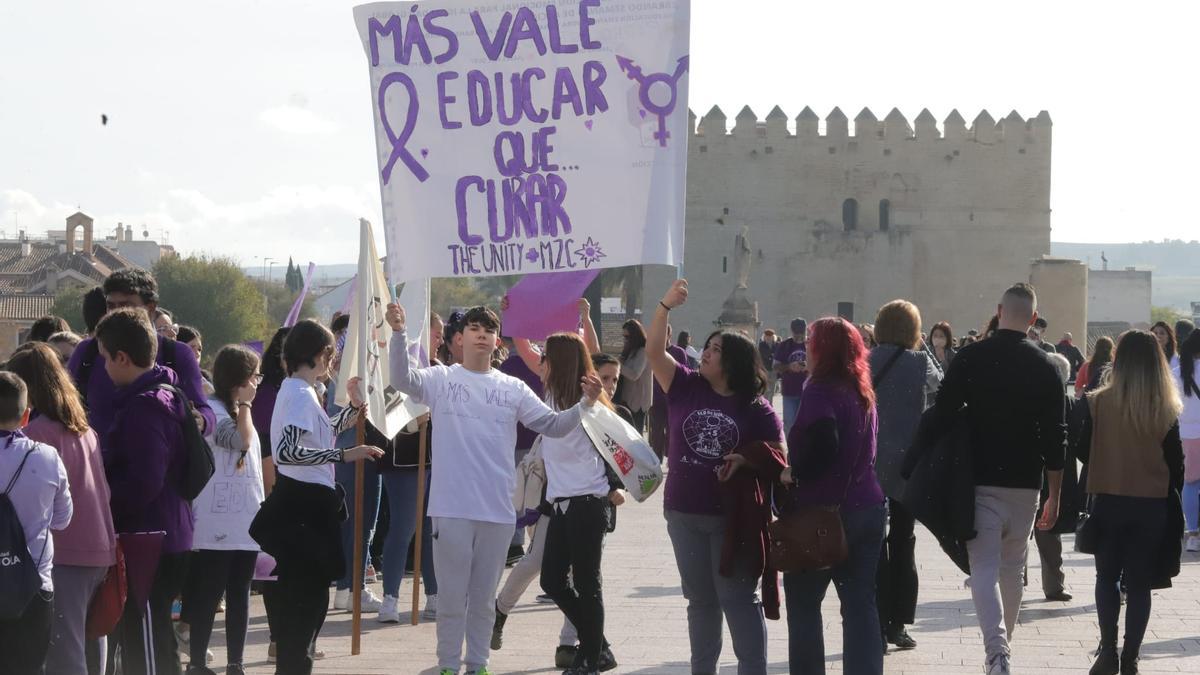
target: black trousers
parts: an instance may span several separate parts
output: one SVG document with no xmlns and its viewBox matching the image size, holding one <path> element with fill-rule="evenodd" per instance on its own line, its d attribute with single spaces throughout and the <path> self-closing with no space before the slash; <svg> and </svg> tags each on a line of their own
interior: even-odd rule
<svg viewBox="0 0 1200 675">
<path fill-rule="evenodd" d="M 273 622 L 275 637 L 277 644 L 277 675 L 311 675 L 313 660 L 310 650 L 322 627 L 327 613 L 329 598 L 329 580 L 320 576 L 281 570 L 275 585 L 272 604 L 275 611 Z"/>
<path fill-rule="evenodd" d="M 206 652 L 210 642 L 216 611 L 222 595 L 226 596 L 226 638 L 229 664 L 242 664 L 248 625 L 250 587 L 258 552 L 243 550 L 199 550 L 192 553 L 184 604 L 184 610 L 190 623 L 190 663 L 198 665 L 206 664 Z"/>
<path fill-rule="evenodd" d="M 880 617 L 881 630 L 885 631 L 891 628 L 898 628 L 914 623 L 919 583 L 915 557 L 915 518 L 897 501 L 888 499 L 888 528 L 882 549 L 877 572 L 877 604 Z"/>
<path fill-rule="evenodd" d="M 1126 612 L 1124 650 L 1137 653 L 1142 643 L 1151 613 L 1151 592 L 1159 548 L 1166 533 L 1167 499 L 1118 496 L 1101 494 L 1094 497 L 1091 514 L 1097 531 L 1095 600 L 1102 644 L 1116 646 L 1121 607 L 1118 583 L 1126 590 Z"/>
<path fill-rule="evenodd" d="M 53 611 L 53 592 L 42 590 L 35 594 L 21 616 L 15 620 L 0 621 L 0 673 L 7 675 L 37 675 L 41 673 L 50 641 Z"/>
<path fill-rule="evenodd" d="M 164 553 L 160 558 L 155 578 L 145 605 L 138 607 L 131 600 L 126 602 L 123 614 L 114 636 L 121 649 L 123 675 L 179 675 L 181 669 L 171 615 L 171 605 L 180 594 L 186 577 L 190 552 Z M 113 661 L 110 656 L 110 668 Z"/>
<path fill-rule="evenodd" d="M 541 584 L 544 591 L 553 598 L 566 617 L 577 629 L 580 642 L 579 654 L 584 665 L 593 669 L 597 667 L 604 644 L 604 612 L 601 575 L 602 544 L 608 523 L 606 497 L 582 496 L 555 503 L 549 524 L 542 563 Z"/>
</svg>

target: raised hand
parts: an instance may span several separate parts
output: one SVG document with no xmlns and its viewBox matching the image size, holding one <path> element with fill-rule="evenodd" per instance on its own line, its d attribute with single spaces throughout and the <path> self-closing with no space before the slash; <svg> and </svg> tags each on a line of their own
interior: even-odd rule
<svg viewBox="0 0 1200 675">
<path fill-rule="evenodd" d="M 686 303 L 688 295 L 688 282 L 684 279 L 677 279 L 664 295 L 661 301 L 663 305 L 670 309 L 674 309 Z"/>
<path fill-rule="evenodd" d="M 579 313 L 580 317 L 584 317 L 588 315 L 590 311 L 590 305 L 589 301 L 583 298 L 579 298 L 577 302 L 577 306 Z"/>
<path fill-rule="evenodd" d="M 386 310 L 385 319 L 393 331 L 399 332 L 405 330 L 405 322 L 406 318 L 404 308 L 396 303 L 389 303 Z"/>
<path fill-rule="evenodd" d="M 597 401 L 603 389 L 602 382 L 595 374 L 586 375 L 581 378 L 581 386 L 583 390 L 585 404 L 590 407 Z"/>
</svg>

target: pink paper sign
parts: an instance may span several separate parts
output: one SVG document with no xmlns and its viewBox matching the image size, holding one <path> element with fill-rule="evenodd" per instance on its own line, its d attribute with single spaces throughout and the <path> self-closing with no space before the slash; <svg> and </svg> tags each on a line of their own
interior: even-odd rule
<svg viewBox="0 0 1200 675">
<path fill-rule="evenodd" d="M 508 291 L 509 307 L 504 313 L 502 331 L 507 337 L 520 337 L 532 340 L 542 340 L 556 332 L 577 330 L 579 323 L 578 301 L 588 286 L 598 274 L 598 270 L 527 274 Z"/>
</svg>

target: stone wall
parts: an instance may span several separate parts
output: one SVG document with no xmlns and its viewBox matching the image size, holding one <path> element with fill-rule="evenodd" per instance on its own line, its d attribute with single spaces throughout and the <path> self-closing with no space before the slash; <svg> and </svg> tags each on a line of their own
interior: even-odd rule
<svg viewBox="0 0 1200 675">
<path fill-rule="evenodd" d="M 959 333 L 985 324 L 1004 287 L 1029 277 L 1031 262 L 1050 252 L 1050 212 L 1051 120 L 1045 111 L 1027 122 L 1014 112 L 997 123 L 986 111 L 979 114 L 969 129 L 955 110 L 939 128 L 928 110 L 915 119 L 916 132 L 896 109 L 881 122 L 866 108 L 855 119 L 854 130 L 838 108 L 827 116 L 822 134 L 817 116 L 806 108 L 791 127 L 778 107 L 762 122 L 746 107 L 728 134 L 725 115 L 716 107 L 701 120 L 689 139 L 685 274 L 692 290 L 689 304 L 671 314 L 675 328 L 702 334 L 709 330 L 735 283 L 734 238 L 747 226 L 752 265 L 748 295 L 759 304 L 762 327 L 785 331 L 790 318 L 837 315 L 840 303 L 851 303 L 856 321 L 873 321 L 878 306 L 900 296 L 920 305 L 926 326 L 948 319 Z M 675 275 L 672 268 L 647 267 L 645 305 L 653 306 Z M 856 218 L 849 217 L 847 200 L 855 200 Z"/>
<path fill-rule="evenodd" d="M 1122 322 L 1136 326 L 1141 325 L 1148 326 L 1151 318 L 1152 290 L 1152 272 L 1148 270 L 1125 269 L 1127 270 L 1090 270 L 1088 276 L 1088 312 L 1089 320 L 1095 322 Z"/>
</svg>

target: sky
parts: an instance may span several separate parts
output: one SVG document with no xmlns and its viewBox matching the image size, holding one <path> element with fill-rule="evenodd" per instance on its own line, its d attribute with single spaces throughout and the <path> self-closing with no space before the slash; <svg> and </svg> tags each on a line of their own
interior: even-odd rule
<svg viewBox="0 0 1200 675">
<path fill-rule="evenodd" d="M 264 258 L 349 264 L 357 259 L 357 218 L 381 221 L 367 62 L 352 19 L 353 2 L 334 0 L 211 0 L 201 3 L 8 0 L 0 4 L 0 232 L 62 230 L 65 216 L 79 209 L 96 218 L 97 238 L 123 222 L 185 252 L 235 256 L 245 265 L 260 265 Z M 806 104 L 823 117 L 837 105 L 852 119 L 866 105 L 881 119 L 895 106 L 911 120 L 925 107 L 940 121 L 956 108 L 969 122 L 984 108 L 997 120 L 1014 109 L 1026 119 L 1048 109 L 1053 119 L 1052 238 L 1056 241 L 1109 242 L 1200 238 L 1200 219 L 1192 207 L 1200 138 L 1195 127 L 1200 4 L 1147 0 L 1137 3 L 1009 0 L 1003 3 L 768 0 L 692 0 L 690 106 L 699 116 L 718 103 L 730 120 L 747 104 L 762 118 L 777 104 L 793 119 Z"/>
</svg>

